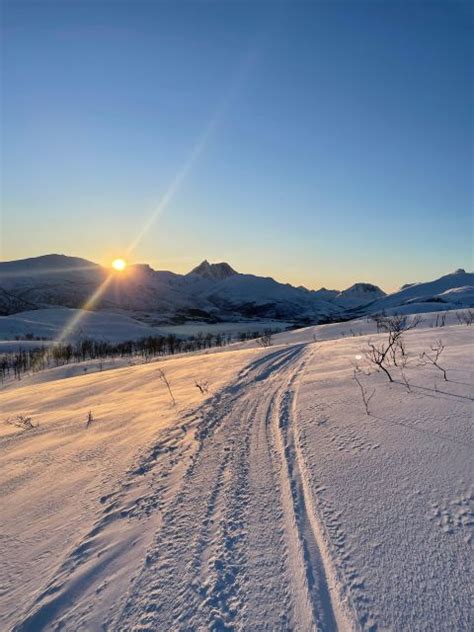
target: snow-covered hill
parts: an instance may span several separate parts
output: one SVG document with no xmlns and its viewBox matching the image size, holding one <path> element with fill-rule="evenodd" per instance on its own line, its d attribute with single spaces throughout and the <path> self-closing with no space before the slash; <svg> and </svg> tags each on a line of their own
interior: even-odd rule
<svg viewBox="0 0 474 632">
<path fill-rule="evenodd" d="M 400 291 L 390 294 L 371 304 L 366 308 L 369 312 L 388 311 L 403 311 L 412 313 L 444 309 L 459 309 L 465 307 L 474 307 L 474 273 L 469 273 L 462 269 L 458 269 L 454 273 L 448 274 L 433 281 L 418 283 L 414 283 L 404 286 Z"/>
<path fill-rule="evenodd" d="M 340 292 L 334 297 L 333 301 L 337 304 L 346 309 L 351 309 L 364 306 L 373 302 L 386 296 L 386 294 L 379 287 L 369 283 L 357 283 L 349 288 Z"/>
<path fill-rule="evenodd" d="M 0 316 L 0 354 L 5 351 L 16 351 L 20 348 L 32 348 L 48 341 L 78 342 L 87 338 L 114 343 L 124 341 L 137 340 L 150 336 L 165 336 L 171 333 L 181 338 L 199 335 L 214 334 L 236 335 L 241 333 L 258 332 L 269 329 L 273 331 L 283 330 L 291 326 L 291 323 L 280 320 L 241 320 L 237 322 L 209 323 L 197 321 L 180 325 L 172 325 L 152 326 L 121 313 L 106 311 L 94 311 L 60 307 L 62 308 L 47 308 L 17 313 L 9 316 Z"/>
<path fill-rule="evenodd" d="M 180 357 L 62 379 L 51 369 L 49 381 L 13 384 L 0 393 L 0 402 L 4 423 L 0 424 L 0 556 L 0 629 L 18 632 L 98 630 L 311 630 L 369 632 L 376 630 L 472 630 L 469 575 L 472 557 L 472 327 L 451 324 L 453 313 L 444 327 L 433 328 L 431 315 L 404 339 L 408 362 L 403 376 L 396 367 L 392 384 L 380 372 L 368 374 L 363 355 L 368 343 L 382 344 L 386 334 L 375 334 L 373 321 L 325 325 L 277 335 L 269 349 L 234 347 L 221 352 Z M 445 348 L 440 360 L 447 371 L 447 382 L 435 365 L 420 365 L 419 356 L 441 338 Z M 354 376 L 354 366 L 371 401 L 368 415 Z M 31 417 L 31 428 L 24 427 L 18 416 Z M 165 371 L 174 401 L 158 370 Z M 206 384 L 203 394 L 195 383 Z"/>
<path fill-rule="evenodd" d="M 67 341 L 86 338 L 90 338 L 112 342 L 137 339 L 152 335 L 157 335 L 160 331 L 125 315 L 111 312 L 98 312 L 68 308 L 48 308 L 23 312 L 9 316 L 0 316 L 0 340 L 7 340 L 35 338 L 43 338 L 47 340 L 57 340 L 66 329 L 68 329 Z"/>
</svg>

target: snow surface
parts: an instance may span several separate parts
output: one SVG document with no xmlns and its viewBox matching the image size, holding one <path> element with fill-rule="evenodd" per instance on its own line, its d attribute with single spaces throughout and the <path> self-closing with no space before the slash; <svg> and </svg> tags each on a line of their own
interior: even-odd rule
<svg viewBox="0 0 474 632">
<path fill-rule="evenodd" d="M 8 316 L 0 316 L 0 338 L 4 340 L 13 340 L 17 336 L 24 336 L 28 334 L 53 340 L 58 338 L 71 322 L 77 322 L 75 326 L 71 328 L 67 337 L 68 340 L 75 340 L 87 337 L 114 342 L 129 339 L 138 339 L 156 333 L 156 329 L 127 316 L 111 312 L 97 312 L 63 307 L 27 311 Z"/>
<path fill-rule="evenodd" d="M 277 334 L 267 350 L 244 343 L 216 353 L 199 354 L 7 389 L 0 393 L 2 418 L 29 414 L 37 428 L 25 431 L 4 422 L 0 426 L 1 553 L 0 582 L 0 630 L 130 631 L 135 630 L 470 630 L 473 626 L 468 575 L 472 558 L 473 505 L 472 466 L 473 328 L 456 324 L 451 314 L 445 327 L 434 327 L 435 315 L 429 314 L 420 328 L 406 334 L 408 391 L 395 368 L 396 382 L 390 385 L 381 373 L 360 376 L 369 391 L 375 390 L 367 416 L 353 374 L 355 364 L 366 370 L 363 351 L 369 341 L 381 340 L 367 319 Z M 442 362 L 448 373 L 448 382 L 434 366 L 418 366 L 417 356 L 439 338 L 446 344 Z M 175 406 L 157 371 L 163 368 L 173 390 Z M 209 383 L 209 392 L 202 395 L 194 382 Z M 94 420 L 86 429 L 87 412 L 92 411 Z"/>
<path fill-rule="evenodd" d="M 369 308 L 372 313 L 376 311 L 395 309 L 399 312 L 401 306 L 416 304 L 422 305 L 421 311 L 430 311 L 430 302 L 434 301 L 445 302 L 444 306 L 438 303 L 434 309 L 453 309 L 465 307 L 474 307 L 474 273 L 465 272 L 462 268 L 435 280 L 423 283 L 413 283 L 403 287 L 400 291 L 390 294 L 370 305 Z"/>
<path fill-rule="evenodd" d="M 150 336 L 166 335 L 173 332 L 176 336 L 188 337 L 194 335 L 211 333 L 231 334 L 241 332 L 258 332 L 267 329 L 284 329 L 290 326 L 290 322 L 269 320 L 214 323 L 197 322 L 180 325 L 167 325 L 156 327 L 143 323 L 126 315 L 107 311 L 91 311 L 68 308 L 49 308 L 23 312 L 8 316 L 0 316 L 0 351 L 15 350 L 20 346 L 41 346 L 39 341 L 15 341 L 16 337 L 24 337 L 28 334 L 32 334 L 36 337 L 56 340 L 66 329 L 68 333 L 64 340 L 78 340 L 86 338 L 115 342 L 126 340 L 134 340 Z M 4 341 L 13 341 L 8 346 Z M 69 325 L 73 322 L 74 326 Z"/>
</svg>

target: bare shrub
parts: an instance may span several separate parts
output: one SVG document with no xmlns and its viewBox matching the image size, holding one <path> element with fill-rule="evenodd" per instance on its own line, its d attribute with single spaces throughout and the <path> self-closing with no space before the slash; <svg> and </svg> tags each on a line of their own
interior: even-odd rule
<svg viewBox="0 0 474 632">
<path fill-rule="evenodd" d="M 198 388 L 202 395 L 206 394 L 209 390 L 209 386 L 207 381 L 203 381 L 197 382 L 199 381 L 195 380 L 195 387 Z"/>
<path fill-rule="evenodd" d="M 272 335 L 271 331 L 266 330 L 262 335 L 261 337 L 257 339 L 258 344 L 264 348 L 268 347 L 272 345 Z"/>
<path fill-rule="evenodd" d="M 464 324 L 468 326 L 472 325 L 474 321 L 474 310 L 466 310 L 463 312 L 457 312 L 456 315 L 459 324 Z"/>
<path fill-rule="evenodd" d="M 165 371 L 163 369 L 159 369 L 157 370 L 159 379 L 165 384 L 167 388 L 174 406 L 176 403 L 171 387 L 166 375 Z"/>
<path fill-rule="evenodd" d="M 439 338 L 431 347 L 431 353 L 424 352 L 420 355 L 419 362 L 420 366 L 425 366 L 430 363 L 443 373 L 443 377 L 445 381 L 448 381 L 447 372 L 439 363 L 439 359 L 445 348 L 443 343 Z"/>
<path fill-rule="evenodd" d="M 440 327 L 444 327 L 446 325 L 446 321 L 447 313 L 445 312 L 441 314 L 438 313 L 436 316 L 436 320 L 434 326 L 436 328 Z"/>
<path fill-rule="evenodd" d="M 368 361 L 384 372 L 390 382 L 394 381 L 389 369 L 392 365 L 397 366 L 406 366 L 407 354 L 404 343 L 403 334 L 417 327 L 422 321 L 421 317 L 416 316 L 410 320 L 404 315 L 396 314 L 392 316 L 378 316 L 376 321 L 378 331 L 383 331 L 388 333 L 388 340 L 383 341 L 378 343 L 368 342 L 368 348 L 365 352 L 365 356 Z"/>
<path fill-rule="evenodd" d="M 360 371 L 354 368 L 353 377 L 359 388 L 366 412 L 367 415 L 370 415 L 369 404 L 376 391 L 375 388 L 369 393 L 366 387 L 361 381 L 359 377 Z"/>
<path fill-rule="evenodd" d="M 87 416 L 86 423 L 86 428 L 89 428 L 90 426 L 95 420 L 93 416 L 92 411 L 89 411 Z"/>
<path fill-rule="evenodd" d="M 13 426 L 20 428 L 22 430 L 31 430 L 37 428 L 39 424 L 33 424 L 31 416 L 20 415 L 16 415 L 16 416 L 6 419 L 6 423 Z"/>
</svg>

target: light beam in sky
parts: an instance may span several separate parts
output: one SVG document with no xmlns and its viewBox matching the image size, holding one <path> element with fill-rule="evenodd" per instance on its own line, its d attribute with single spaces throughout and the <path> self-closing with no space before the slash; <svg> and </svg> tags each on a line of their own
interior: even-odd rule
<svg viewBox="0 0 474 632">
<path fill-rule="evenodd" d="M 221 125 L 225 116 L 256 60 L 256 53 L 261 46 L 254 45 L 249 49 L 228 88 L 203 131 L 192 146 L 186 159 L 173 178 L 156 206 L 126 250 L 127 257 L 131 255 L 143 238 L 176 195 L 195 164 L 204 152 L 219 126 Z M 115 273 L 111 273 L 95 291 L 81 309 L 91 310 L 101 297 L 112 280 Z M 58 344 L 66 340 L 81 320 L 82 312 L 78 312 L 64 328 L 55 342 Z M 125 260 L 120 258 L 113 261 L 112 266 L 115 271 L 123 271 L 126 266 Z"/>
<path fill-rule="evenodd" d="M 192 146 L 186 159 L 173 178 L 156 206 L 136 236 L 126 250 L 127 255 L 130 255 L 179 191 L 183 183 L 200 157 L 205 151 L 216 131 L 222 124 L 226 114 L 254 64 L 256 59 L 256 50 L 254 46 L 247 54 L 233 78 L 228 88 L 207 124 Z"/>
<path fill-rule="evenodd" d="M 82 307 L 71 319 L 65 326 L 53 343 L 60 344 L 65 341 L 79 323 L 83 315 L 83 310 L 92 310 L 95 305 L 107 288 L 114 277 L 114 273 L 110 273 L 93 293 Z"/>
</svg>

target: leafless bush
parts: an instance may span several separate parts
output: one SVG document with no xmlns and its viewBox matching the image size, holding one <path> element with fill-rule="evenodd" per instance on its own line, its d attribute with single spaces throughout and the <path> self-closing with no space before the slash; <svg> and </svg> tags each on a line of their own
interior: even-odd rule
<svg viewBox="0 0 474 632">
<path fill-rule="evenodd" d="M 86 423 L 86 428 L 89 428 L 90 426 L 95 420 L 93 416 L 92 411 L 89 411 L 87 416 Z"/>
<path fill-rule="evenodd" d="M 419 360 L 420 362 L 420 366 L 424 366 L 428 364 L 432 364 L 434 366 L 443 373 L 443 377 L 445 381 L 448 381 L 447 372 L 439 363 L 439 359 L 445 348 L 444 344 L 441 340 L 437 340 L 431 347 L 431 353 L 423 352 L 420 356 Z"/>
<path fill-rule="evenodd" d="M 402 380 L 402 381 L 406 388 L 409 393 L 413 392 L 412 391 L 411 386 L 408 380 L 405 370 L 406 365 L 402 365 L 400 368 L 400 373 Z"/>
<path fill-rule="evenodd" d="M 20 415 L 16 415 L 16 416 L 6 419 L 6 423 L 14 426 L 19 428 L 23 430 L 31 430 L 37 428 L 39 424 L 33 424 L 31 416 Z"/>
<path fill-rule="evenodd" d="M 405 315 L 394 315 L 389 317 L 385 316 L 377 317 L 377 325 L 378 331 L 384 331 L 388 333 L 388 340 L 376 343 L 369 341 L 368 344 L 369 349 L 365 350 L 365 356 L 368 361 L 384 372 L 390 382 L 394 381 L 389 369 L 392 365 L 397 366 L 406 366 L 407 354 L 403 338 L 404 333 L 417 327 L 422 321 L 421 317 L 417 316 L 409 320 Z"/>
<path fill-rule="evenodd" d="M 360 390 L 361 395 L 367 415 L 370 415 L 369 404 L 376 391 L 375 392 L 375 388 L 369 393 L 366 387 L 361 381 L 359 377 L 360 373 L 361 372 L 354 368 L 353 378 L 357 384 Z"/>
<path fill-rule="evenodd" d="M 170 395 L 173 405 L 175 405 L 176 401 L 172 392 L 171 387 L 164 370 L 162 369 L 158 369 L 158 376 L 159 378 L 166 386 Z"/>
<path fill-rule="evenodd" d="M 264 348 L 268 347 L 272 345 L 272 333 L 269 331 L 265 331 L 260 338 L 257 339 L 258 344 Z"/>
<path fill-rule="evenodd" d="M 206 394 L 209 390 L 209 386 L 207 381 L 203 381 L 197 382 L 199 381 L 195 380 L 195 387 L 198 388 L 202 395 Z"/>
<path fill-rule="evenodd" d="M 377 333 L 379 333 L 384 330 L 382 328 L 382 323 L 386 318 L 386 314 L 383 312 L 384 313 L 374 314 L 368 318 L 375 323 L 377 329 Z"/>
<path fill-rule="evenodd" d="M 456 315 L 459 324 L 464 324 L 468 326 L 472 325 L 474 321 L 474 310 L 466 310 L 463 312 L 457 312 Z"/>
<path fill-rule="evenodd" d="M 442 314 L 437 314 L 435 324 L 434 326 L 437 328 L 440 327 L 444 327 L 446 324 L 446 319 L 447 315 L 446 312 Z"/>
</svg>

